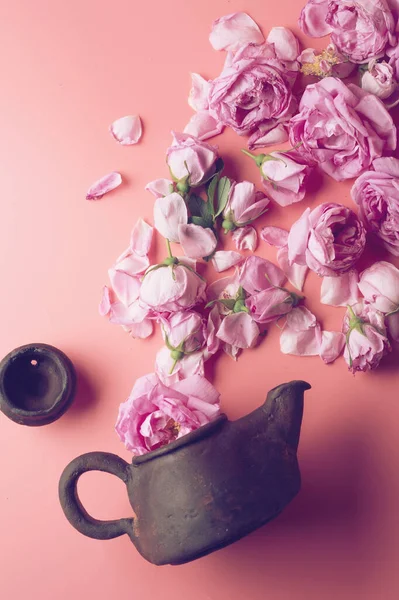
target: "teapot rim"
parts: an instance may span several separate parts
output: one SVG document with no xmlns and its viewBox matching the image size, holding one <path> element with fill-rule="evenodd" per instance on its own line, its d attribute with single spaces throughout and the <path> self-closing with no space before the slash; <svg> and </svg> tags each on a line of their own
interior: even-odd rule
<svg viewBox="0 0 399 600">
<path fill-rule="evenodd" d="M 176 440 L 157 449 L 142 455 L 133 457 L 132 462 L 132 466 L 138 466 L 144 463 L 173 452 L 183 447 L 191 444 L 210 435 L 224 423 L 228 420 L 226 415 L 222 413 L 212 421 L 187 434 Z"/>
</svg>

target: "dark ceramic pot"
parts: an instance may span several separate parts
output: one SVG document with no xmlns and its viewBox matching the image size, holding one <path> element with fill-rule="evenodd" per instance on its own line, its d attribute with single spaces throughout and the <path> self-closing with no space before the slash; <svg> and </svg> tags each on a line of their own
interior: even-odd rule
<svg viewBox="0 0 399 600">
<path fill-rule="evenodd" d="M 45 344 L 31 344 L 17 348 L 7 355 L 0 363 L 0 410 L 8 417 L 17 423 L 30 426 L 39 426 L 48 424 L 56 420 L 68 409 L 74 397 L 76 385 L 76 375 L 72 362 L 63 352 L 52 346 Z"/>
<path fill-rule="evenodd" d="M 63 472 L 59 486 L 60 501 L 67 519 L 81 534 L 98 539 L 108 539 L 127 534 L 144 558 L 156 565 L 185 563 L 230 544 L 276 517 L 300 490 L 300 473 L 296 456 L 303 411 L 303 392 L 311 387 L 304 381 L 294 381 L 271 390 L 264 405 L 242 419 L 230 423 L 224 414 L 213 422 L 164 447 L 134 459 L 130 465 L 116 455 L 102 452 L 88 453 L 73 460 Z M 77 494 L 77 481 L 84 472 L 93 470 L 104 471 L 115 475 L 125 482 L 135 517 L 110 521 L 100 521 L 91 517 L 82 506 Z"/>
</svg>

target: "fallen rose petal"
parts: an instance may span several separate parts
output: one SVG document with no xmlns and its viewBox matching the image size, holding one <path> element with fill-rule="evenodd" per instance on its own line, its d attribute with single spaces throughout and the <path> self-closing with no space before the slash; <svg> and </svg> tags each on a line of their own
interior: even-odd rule
<svg viewBox="0 0 399 600">
<path fill-rule="evenodd" d="M 221 17 L 213 23 L 211 32 L 209 39 L 212 46 L 215 50 L 225 50 L 235 52 L 239 47 L 249 43 L 254 44 L 263 44 L 265 40 L 263 35 L 255 21 L 247 14 L 243 12 L 238 12 Z"/>
<path fill-rule="evenodd" d="M 154 223 L 155 227 L 160 234 L 171 242 L 179 242 L 178 226 L 182 224 L 187 224 L 188 216 L 186 204 L 180 194 L 176 193 L 172 193 L 167 196 L 156 199 L 154 206 Z"/>
<path fill-rule="evenodd" d="M 321 286 L 321 296 L 320 300 L 322 304 L 333 306 L 350 306 L 357 303 L 359 300 L 359 287 L 358 289 L 359 276 L 357 270 L 354 269 L 337 277 L 324 277 Z"/>
<path fill-rule="evenodd" d="M 202 141 L 213 137 L 220 134 L 224 130 L 224 125 L 213 117 L 208 110 L 203 110 L 194 114 L 184 129 L 184 133 L 194 136 Z"/>
<path fill-rule="evenodd" d="M 266 40 L 269 43 L 274 44 L 275 50 L 278 58 L 285 61 L 293 61 L 297 60 L 299 53 L 299 43 L 295 35 L 290 30 L 285 27 L 273 27 L 270 32 Z"/>
<path fill-rule="evenodd" d="M 122 178 L 119 172 L 113 172 L 106 175 L 92 184 L 89 189 L 86 195 L 86 200 L 95 200 L 100 199 L 107 193 L 118 187 L 122 182 Z"/>
<path fill-rule="evenodd" d="M 150 192 L 157 198 L 163 197 L 168 195 L 173 192 L 173 181 L 165 178 L 160 178 L 149 183 L 145 186 L 145 190 Z"/>
<path fill-rule="evenodd" d="M 220 326 L 221 322 L 221 318 L 219 312 L 218 307 L 215 303 L 208 316 L 206 327 L 206 347 L 204 351 L 204 360 L 207 360 L 219 350 L 220 345 L 220 341 L 216 334 Z"/>
<path fill-rule="evenodd" d="M 260 331 L 257 325 L 250 315 L 246 312 L 241 312 L 228 315 L 223 320 L 217 332 L 217 337 L 228 344 L 244 349 L 253 347 L 256 344 Z"/>
<path fill-rule="evenodd" d="M 230 357 L 235 361 L 237 361 L 238 356 L 241 351 L 241 349 L 236 346 L 232 346 L 231 344 L 224 343 L 223 346 L 223 351 Z"/>
<path fill-rule="evenodd" d="M 309 216 L 311 212 L 310 208 L 307 208 L 302 215 L 292 226 L 288 235 L 288 254 L 290 263 L 306 264 L 306 260 L 305 255 L 310 231 Z"/>
<path fill-rule="evenodd" d="M 257 232 L 255 228 L 249 225 L 236 229 L 233 233 L 232 238 L 238 250 L 249 250 L 253 252 L 255 251 L 258 243 L 258 237 Z"/>
<path fill-rule="evenodd" d="M 210 82 L 206 80 L 200 75 L 196 73 L 191 73 L 192 85 L 191 89 L 189 94 L 188 103 L 193 110 L 198 112 L 199 111 L 207 110 L 209 106 L 208 98 L 210 86 Z"/>
<path fill-rule="evenodd" d="M 240 264 L 245 258 L 239 253 L 232 251 L 216 251 L 212 258 L 212 264 L 216 271 L 219 273 L 229 269 L 234 266 Z"/>
<path fill-rule="evenodd" d="M 320 346 L 319 351 L 320 356 L 325 363 L 328 364 L 333 362 L 342 354 L 345 344 L 345 335 L 339 332 L 335 332 L 323 331 L 321 334 L 321 338 L 319 341 Z"/>
<path fill-rule="evenodd" d="M 167 385 L 174 383 L 191 376 L 196 375 L 204 375 L 204 362 L 202 352 L 197 352 L 186 355 L 176 362 L 172 357 L 171 352 L 166 346 L 157 352 L 155 363 L 155 370 L 161 381 Z"/>
<path fill-rule="evenodd" d="M 110 127 L 110 131 L 115 140 L 119 142 L 122 145 L 132 145 L 137 143 L 142 136 L 142 126 L 140 117 L 137 115 L 130 115 L 118 119 L 113 122 Z"/>
<path fill-rule="evenodd" d="M 303 290 L 304 283 L 309 269 L 308 269 L 307 265 L 300 265 L 296 263 L 290 264 L 288 256 L 288 247 L 284 246 L 278 250 L 277 255 L 277 260 L 280 267 L 286 276 L 289 282 L 297 289 L 301 291 Z"/>
<path fill-rule="evenodd" d="M 238 281 L 247 293 L 251 295 L 273 286 L 281 287 L 286 280 L 286 277 L 281 269 L 269 261 L 258 256 L 254 255 L 246 258 L 244 263 L 240 269 Z"/>
<path fill-rule="evenodd" d="M 309 0 L 302 10 L 300 15 L 299 24 L 303 32 L 310 37 L 323 37 L 329 34 L 333 30 L 326 22 L 327 15 L 329 11 L 329 0 Z"/>
<path fill-rule="evenodd" d="M 248 147 L 250 150 L 283 143 L 287 141 L 289 137 L 287 130 L 282 123 L 271 128 L 270 124 L 265 124 L 261 123 L 253 134 L 248 138 Z"/>
<path fill-rule="evenodd" d="M 178 240 L 186 256 L 193 259 L 198 259 L 210 256 L 214 251 L 217 245 L 217 240 L 212 230 L 208 228 L 204 228 L 198 225 L 192 224 L 178 224 Z"/>
<path fill-rule="evenodd" d="M 284 229 L 278 227 L 272 226 L 267 226 L 262 229 L 260 235 L 262 240 L 273 246 L 278 248 L 282 248 L 287 245 L 288 241 L 288 232 Z"/>
<path fill-rule="evenodd" d="M 140 218 L 135 225 L 132 231 L 130 242 L 130 249 L 139 256 L 146 256 L 150 249 L 152 240 L 153 232 L 153 227 L 148 224 L 142 219 Z"/>
<path fill-rule="evenodd" d="M 115 268 L 111 268 L 108 272 L 111 283 L 111 286 L 118 299 L 127 307 L 139 297 L 141 283 L 139 278 L 126 273 L 126 272 L 116 270 Z"/>
<path fill-rule="evenodd" d="M 287 316 L 286 324 L 280 336 L 280 348 L 282 353 L 303 356 L 314 356 L 319 355 L 320 346 L 319 341 L 320 327 L 317 322 L 315 316 L 305 307 L 301 306 L 292 310 Z"/>
<path fill-rule="evenodd" d="M 109 314 L 111 306 L 110 297 L 110 291 L 108 287 L 104 285 L 102 292 L 101 301 L 100 299 L 99 308 L 99 313 L 101 316 L 105 316 Z"/>
<path fill-rule="evenodd" d="M 153 332 L 154 325 L 152 320 L 146 318 L 140 323 L 135 323 L 127 327 L 124 327 L 127 332 L 134 338 L 139 339 L 145 339 L 149 337 Z"/>
</svg>

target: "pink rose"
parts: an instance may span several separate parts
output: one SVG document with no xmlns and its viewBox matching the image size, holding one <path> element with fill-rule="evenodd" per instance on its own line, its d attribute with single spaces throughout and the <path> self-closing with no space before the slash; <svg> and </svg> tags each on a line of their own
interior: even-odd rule
<svg viewBox="0 0 399 600">
<path fill-rule="evenodd" d="M 363 252 L 365 246 L 366 236 L 363 226 L 353 211 L 339 204 L 331 203 L 326 203 L 319 206 L 312 211 L 308 208 L 299 219 L 291 228 L 288 238 L 288 256 L 291 263 L 305 264 L 312 270 L 322 276 L 334 276 L 339 275 L 351 269 Z"/>
<path fill-rule="evenodd" d="M 222 225 L 226 232 L 234 230 L 238 227 L 242 227 L 252 222 L 266 212 L 270 200 L 261 192 L 257 191 L 253 183 L 245 181 L 238 183 L 233 183 L 230 190 L 227 203 L 223 213 L 224 220 Z"/>
<path fill-rule="evenodd" d="M 142 377 L 137 380 L 127 401 L 120 405 L 116 427 L 116 431 L 126 448 L 136 455 L 142 455 L 174 441 L 208 423 L 217 417 L 220 411 L 219 400 L 219 393 L 204 377 L 197 375 L 167 386 L 162 383 L 154 373 Z"/>
<path fill-rule="evenodd" d="M 382 358 L 389 352 L 391 348 L 386 333 L 386 328 L 384 322 L 384 315 L 369 305 L 365 305 L 359 303 L 351 307 L 349 307 L 344 319 L 343 328 L 343 332 L 346 336 L 346 345 L 344 353 L 344 357 L 349 367 L 352 372 L 373 370 L 378 367 Z"/>
<path fill-rule="evenodd" d="M 306 193 L 306 189 L 312 169 L 309 165 L 301 163 L 287 153 L 273 152 L 266 156 L 260 167 L 261 174 L 263 179 L 263 185 L 269 197 L 270 197 L 281 206 L 287 206 L 302 200 Z"/>
<path fill-rule="evenodd" d="M 383 62 L 379 63 L 374 60 L 371 60 L 368 66 L 368 70 L 363 75 L 361 82 L 362 89 L 382 99 L 385 99 L 392 95 L 397 87 L 397 83 L 394 77 L 393 67 L 388 64 L 389 63 Z"/>
<path fill-rule="evenodd" d="M 288 120 L 294 113 L 296 109 L 296 102 L 292 93 L 292 86 L 296 77 L 296 73 L 287 69 L 285 63 L 278 58 L 274 44 L 265 43 L 259 46 L 250 44 L 241 48 L 222 72 L 211 84 L 209 95 L 209 105 L 211 113 L 216 117 L 218 121 L 232 128 L 240 135 L 253 134 L 248 144 L 264 135 L 263 131 L 259 132 L 264 125 L 269 132 L 280 123 Z"/>
<path fill-rule="evenodd" d="M 205 281 L 189 266 L 180 261 L 169 266 L 163 265 L 157 265 L 148 271 L 145 275 L 140 288 L 140 300 L 146 306 L 158 313 L 167 312 L 175 312 L 191 308 L 205 299 Z"/>
<path fill-rule="evenodd" d="M 167 149 L 167 163 L 174 179 L 178 181 L 182 181 L 182 186 L 187 181 L 187 187 L 196 187 L 201 185 L 212 177 L 216 169 L 216 162 L 218 158 L 218 153 L 216 147 L 207 144 L 188 134 L 173 132 L 173 144 Z M 183 189 L 181 191 L 188 191 Z"/>
<path fill-rule="evenodd" d="M 367 230 L 375 234 L 382 242 L 385 248 L 395 256 L 399 256 L 399 160 L 392 157 L 385 157 L 373 161 L 374 171 L 368 171 L 362 174 L 355 182 L 351 192 L 352 198 L 359 208 L 359 214 Z"/>
<path fill-rule="evenodd" d="M 301 150 L 308 159 L 318 163 L 323 170 L 338 181 L 356 177 L 370 166 L 373 160 L 396 148 L 397 138 L 396 128 L 391 117 L 381 101 L 375 96 L 352 84 L 346 86 L 340 79 L 327 78 L 307 87 L 300 102 L 300 112 L 290 120 L 290 141 L 293 146 L 301 144 Z"/>
<path fill-rule="evenodd" d="M 377 310 L 383 313 L 393 313 L 399 309 L 399 270 L 393 264 L 384 261 L 380 261 L 373 264 L 372 266 L 361 273 L 358 285 L 361 292 L 367 302 L 372 305 Z"/>
<path fill-rule="evenodd" d="M 246 305 L 249 310 L 252 317 L 257 323 L 266 324 L 272 322 L 289 313 L 300 301 L 301 297 L 284 288 L 276 287 L 271 287 L 254 295 L 250 296 L 246 299 Z"/>
<path fill-rule="evenodd" d="M 302 11 L 299 23 L 305 33 L 314 37 L 322 37 L 330 33 L 332 41 L 343 54 L 349 57 L 352 62 L 359 63 L 366 62 L 373 58 L 378 58 L 383 55 L 387 46 L 395 44 L 395 38 L 393 34 L 395 29 L 395 22 L 386 0 L 309 0 L 307 4 Z"/>
</svg>

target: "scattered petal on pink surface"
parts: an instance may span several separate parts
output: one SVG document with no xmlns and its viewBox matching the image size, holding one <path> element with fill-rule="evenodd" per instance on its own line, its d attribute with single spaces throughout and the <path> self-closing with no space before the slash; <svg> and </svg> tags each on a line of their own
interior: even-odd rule
<svg viewBox="0 0 399 600">
<path fill-rule="evenodd" d="M 301 306 L 292 310 L 287 316 L 286 324 L 280 336 L 280 348 L 282 353 L 303 356 L 314 356 L 319 354 L 319 341 L 320 327 L 317 322 L 315 316 L 305 307 Z"/>
<path fill-rule="evenodd" d="M 152 240 L 153 232 L 153 227 L 147 224 L 144 220 L 140 218 L 135 225 L 132 231 L 130 243 L 130 249 L 139 256 L 146 256 L 150 249 Z"/>
<path fill-rule="evenodd" d="M 102 292 L 102 294 L 99 306 L 99 314 L 102 316 L 107 316 L 110 311 L 111 306 L 110 297 L 110 291 L 108 287 L 104 285 Z"/>
<path fill-rule="evenodd" d="M 287 245 L 288 239 L 288 231 L 279 227 L 271 226 L 267 226 L 262 229 L 260 235 L 262 240 L 263 240 L 269 244 L 278 248 L 282 248 Z"/>
<path fill-rule="evenodd" d="M 238 356 L 242 349 L 236 346 L 232 346 L 231 344 L 224 343 L 223 346 L 223 351 L 231 358 L 235 361 L 237 361 Z"/>
<path fill-rule="evenodd" d="M 323 37 L 329 34 L 333 28 L 326 22 L 327 15 L 329 10 L 329 0 L 308 0 L 307 4 L 303 7 L 299 20 L 299 24 L 303 32 L 310 37 Z"/>
<path fill-rule="evenodd" d="M 289 136 L 287 129 L 282 123 L 272 127 L 269 124 L 263 124 L 261 123 L 258 128 L 250 137 L 248 141 L 248 146 L 250 150 L 284 143 L 288 140 Z"/>
<path fill-rule="evenodd" d="M 166 196 L 173 192 L 173 181 L 165 178 L 161 178 L 150 182 L 145 186 L 145 190 L 150 192 L 157 198 Z"/>
<path fill-rule="evenodd" d="M 328 364 L 333 362 L 342 354 L 345 344 L 345 337 L 343 333 L 339 332 L 335 332 L 323 331 L 321 334 L 321 338 L 319 341 L 320 346 L 319 351 L 320 356 L 325 363 Z"/>
<path fill-rule="evenodd" d="M 300 265 L 296 263 L 290 264 L 288 257 L 288 247 L 284 246 L 278 250 L 277 255 L 277 260 L 280 267 L 285 274 L 289 282 L 297 289 L 301 291 L 303 290 L 304 283 L 309 269 L 306 265 Z"/>
<path fill-rule="evenodd" d="M 232 346 L 244 349 L 253 347 L 256 343 L 260 332 L 257 325 L 248 312 L 240 312 L 228 315 L 223 320 L 221 325 L 218 330 L 217 335 L 219 339 Z"/>
<path fill-rule="evenodd" d="M 245 259 L 240 253 L 233 251 L 217 251 L 212 258 L 212 262 L 213 266 L 218 273 L 222 272 L 232 267 L 241 263 Z"/>
<path fill-rule="evenodd" d="M 122 178 L 119 172 L 113 172 L 106 175 L 92 184 L 89 189 L 86 196 L 86 200 L 97 200 L 103 197 L 107 193 L 113 190 L 119 186 L 122 182 Z"/>
<path fill-rule="evenodd" d="M 197 111 L 203 111 L 209 109 L 209 103 L 208 98 L 210 86 L 210 82 L 206 80 L 200 75 L 196 73 L 191 73 L 192 85 L 191 89 L 189 94 L 188 103 L 193 110 Z"/>
<path fill-rule="evenodd" d="M 286 280 L 286 276 L 281 269 L 271 262 L 258 256 L 254 255 L 246 258 L 244 263 L 240 268 L 239 278 L 238 280 L 240 284 L 248 294 L 252 295 L 258 292 L 273 286 L 282 286 Z"/>
<path fill-rule="evenodd" d="M 238 250 L 249 250 L 255 252 L 258 242 L 258 237 L 257 232 L 255 228 L 249 225 L 236 229 L 233 233 L 232 238 Z"/>
<path fill-rule="evenodd" d="M 215 50 L 237 51 L 239 47 L 249 43 L 256 44 L 261 44 L 265 41 L 263 35 L 255 21 L 247 14 L 243 12 L 237 12 L 222 17 L 218 19 L 213 23 L 211 32 L 209 39 L 212 46 Z"/>
<path fill-rule="evenodd" d="M 194 136 L 202 141 L 213 137 L 220 134 L 224 130 L 224 125 L 213 117 L 208 110 L 201 110 L 193 115 L 184 129 L 184 133 Z"/>
<path fill-rule="evenodd" d="M 278 58 L 285 61 L 294 61 L 298 58 L 299 52 L 299 43 L 295 35 L 290 30 L 285 27 L 272 27 L 266 41 L 269 43 L 274 44 L 275 50 Z"/>
<path fill-rule="evenodd" d="M 354 269 L 337 277 L 324 277 L 321 286 L 321 303 L 324 304 L 334 306 L 346 306 L 356 304 L 359 300 L 359 287 L 358 289 L 359 276 L 357 270 Z"/>
<path fill-rule="evenodd" d="M 134 323 L 128 327 L 124 327 L 129 333 L 133 338 L 141 339 L 145 339 L 149 337 L 153 332 L 154 325 L 152 320 L 145 318 L 142 322 L 138 323 Z"/>
<path fill-rule="evenodd" d="M 180 194 L 174 192 L 165 197 L 159 198 L 155 201 L 154 208 L 154 223 L 155 227 L 162 236 L 172 242 L 179 242 L 179 237 L 178 228 L 180 224 L 187 224 L 188 216 L 186 204 Z"/>
<path fill-rule="evenodd" d="M 137 143 L 140 139 L 142 135 L 142 126 L 140 117 L 137 115 L 130 115 L 118 119 L 113 122 L 110 127 L 110 131 L 115 140 L 119 142 L 122 145 L 132 145 Z"/>
<path fill-rule="evenodd" d="M 115 293 L 118 299 L 127 307 L 139 297 L 140 289 L 140 280 L 137 276 L 131 275 L 123 271 L 119 271 L 113 267 L 108 271 L 112 289 Z"/>
<path fill-rule="evenodd" d="M 179 224 L 178 229 L 179 242 L 186 256 L 193 259 L 198 259 L 206 257 L 213 253 L 217 245 L 217 240 L 212 230 L 208 228 L 204 228 L 198 225 L 192 224 Z"/>
</svg>

